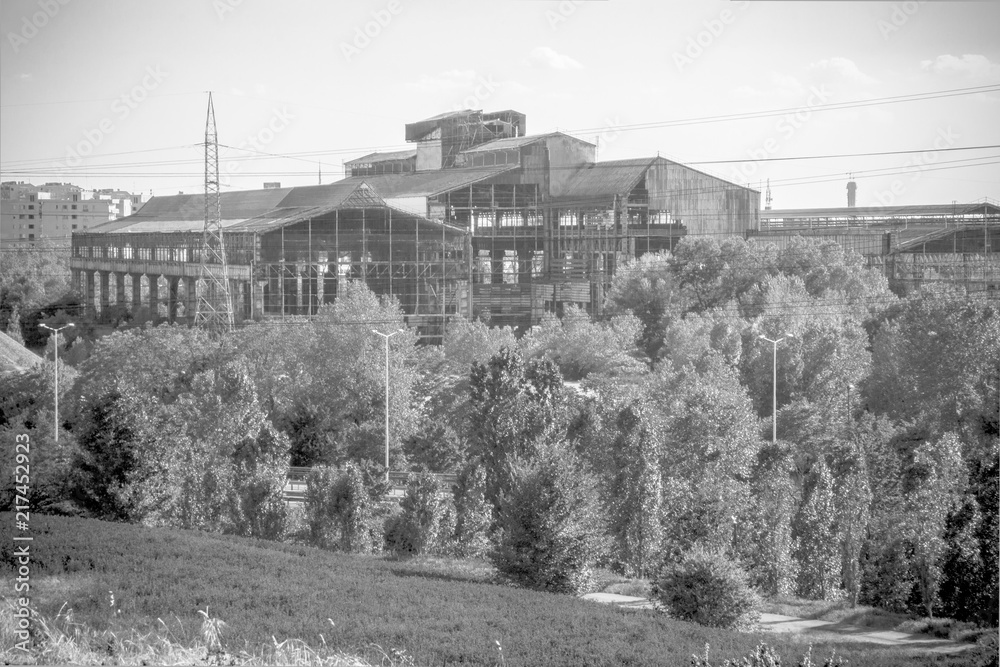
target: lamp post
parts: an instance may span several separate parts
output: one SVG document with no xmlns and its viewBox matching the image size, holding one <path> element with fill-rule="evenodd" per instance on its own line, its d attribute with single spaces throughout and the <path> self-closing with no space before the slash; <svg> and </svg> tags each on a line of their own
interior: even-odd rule
<svg viewBox="0 0 1000 667">
<path fill-rule="evenodd" d="M 385 452 L 386 482 L 389 483 L 389 338 L 403 331 L 402 329 L 398 329 L 392 333 L 386 334 L 373 329 L 372 332 L 384 338 L 385 342 Z"/>
<path fill-rule="evenodd" d="M 59 430 L 58 425 L 59 419 L 58 396 L 58 338 L 59 332 L 66 328 L 75 326 L 74 323 L 69 323 L 57 329 L 55 329 L 41 322 L 40 326 L 53 332 L 55 336 L 54 345 L 55 362 L 54 367 L 55 378 L 54 395 L 54 439 L 57 444 Z"/>
<path fill-rule="evenodd" d="M 779 343 L 787 338 L 794 338 L 794 334 L 788 334 L 774 341 L 760 334 L 759 338 L 768 342 L 772 343 L 773 359 L 772 390 L 772 406 L 773 410 L 772 425 L 772 444 L 776 443 L 776 414 L 777 410 L 776 399 L 776 348 Z"/>
</svg>

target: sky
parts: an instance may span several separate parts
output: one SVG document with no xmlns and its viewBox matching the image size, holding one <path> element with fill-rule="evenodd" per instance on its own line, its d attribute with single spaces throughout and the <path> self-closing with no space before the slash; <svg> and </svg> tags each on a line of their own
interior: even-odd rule
<svg viewBox="0 0 1000 667">
<path fill-rule="evenodd" d="M 275 180 L 285 186 L 327 183 L 343 178 L 343 162 L 373 151 L 405 149 L 404 125 L 456 108 L 525 112 L 529 135 L 560 130 L 597 144 L 600 161 L 661 155 L 739 183 L 772 192 L 774 208 L 845 206 L 849 173 L 858 184 L 857 205 L 899 205 L 1000 200 L 1000 2 L 958 2 L 631 0 L 362 0 L 323 2 L 247 0 L 2 0 L 0 12 L 0 181 L 60 182 L 160 195 L 203 191 L 205 121 L 209 90 L 214 96 L 223 190 L 255 189 Z"/>
</svg>

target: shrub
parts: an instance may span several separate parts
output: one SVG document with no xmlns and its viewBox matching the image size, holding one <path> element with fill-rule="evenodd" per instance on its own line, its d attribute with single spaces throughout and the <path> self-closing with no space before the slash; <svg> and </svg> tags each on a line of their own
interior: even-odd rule
<svg viewBox="0 0 1000 667">
<path fill-rule="evenodd" d="M 439 554 L 449 554 L 455 527 L 455 516 L 453 502 L 450 495 L 434 475 L 429 473 L 410 473 L 406 492 L 401 504 L 401 513 L 387 522 L 386 541 L 388 548 L 400 555 L 412 555 L 432 553 Z"/>
<path fill-rule="evenodd" d="M 652 585 L 652 598 L 674 617 L 707 626 L 743 630 L 752 629 L 759 617 L 760 598 L 749 585 L 746 573 L 734 562 L 723 555 L 696 547 L 682 555 L 680 562 L 668 564 L 663 567 Z"/>
<path fill-rule="evenodd" d="M 521 586 L 553 592 L 576 593 L 586 590 L 589 585 L 594 561 L 601 548 L 600 537 L 602 531 L 597 518 L 597 497 L 594 479 L 583 469 L 577 454 L 564 441 L 540 446 L 537 457 L 530 459 L 513 459 L 511 466 L 511 490 L 502 497 L 498 516 L 499 540 L 491 558 L 500 575 Z"/>
<path fill-rule="evenodd" d="M 456 523 L 454 533 L 454 546 L 455 554 L 460 557 L 482 558 L 487 555 L 490 545 L 488 533 L 493 520 L 492 506 L 486 501 L 486 480 L 484 468 L 469 464 L 459 472 L 455 497 Z"/>
<path fill-rule="evenodd" d="M 305 499 L 306 522 L 309 528 L 310 541 L 316 546 L 354 553 L 368 553 L 381 551 L 383 528 L 375 502 L 365 485 L 362 473 L 354 463 L 347 463 L 342 471 L 322 466 L 314 467 L 310 473 Z"/>
</svg>

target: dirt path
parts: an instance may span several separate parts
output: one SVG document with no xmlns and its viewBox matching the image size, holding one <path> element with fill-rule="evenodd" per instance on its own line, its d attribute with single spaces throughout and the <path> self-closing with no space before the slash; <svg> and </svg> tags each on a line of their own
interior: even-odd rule
<svg viewBox="0 0 1000 667">
<path fill-rule="evenodd" d="M 959 643 L 946 639 L 936 638 L 923 634 L 912 634 L 861 627 L 848 624 L 817 620 L 812 620 L 774 614 L 761 614 L 760 627 L 762 632 L 807 634 L 818 641 L 831 642 L 864 642 L 913 649 L 928 653 L 956 653 L 972 647 L 972 644 Z M 649 599 L 606 593 L 592 593 L 582 596 L 585 599 L 630 609 L 651 609 L 653 606 Z"/>
</svg>

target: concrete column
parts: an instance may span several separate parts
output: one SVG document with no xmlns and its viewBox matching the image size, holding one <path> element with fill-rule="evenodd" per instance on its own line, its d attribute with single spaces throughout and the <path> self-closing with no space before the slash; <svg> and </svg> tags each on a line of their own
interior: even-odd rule
<svg viewBox="0 0 1000 667">
<path fill-rule="evenodd" d="M 320 308 L 324 302 L 324 282 L 326 266 L 325 264 L 315 265 L 315 277 L 316 283 L 315 297 L 316 309 Z"/>
<path fill-rule="evenodd" d="M 110 288 L 110 271 L 99 271 L 100 300 L 99 315 L 102 319 L 107 316 L 107 311 L 110 304 L 109 296 Z"/>
<path fill-rule="evenodd" d="M 168 285 L 168 321 L 172 323 L 176 321 L 177 315 L 179 277 L 167 277 Z"/>
<path fill-rule="evenodd" d="M 124 310 L 126 304 L 125 291 L 125 274 L 122 272 L 115 272 L 115 302 L 117 306 L 121 306 Z"/>
<path fill-rule="evenodd" d="M 132 282 L 132 312 L 134 313 L 138 311 L 138 309 L 142 307 L 141 290 L 141 286 L 142 274 L 131 274 Z"/>
<path fill-rule="evenodd" d="M 195 322 L 198 306 L 198 294 L 197 279 L 188 276 L 185 280 L 185 306 L 187 319 L 191 323 Z"/>
<path fill-rule="evenodd" d="M 95 272 L 89 269 L 84 271 L 84 296 L 85 314 L 92 316 L 95 314 Z"/>
<path fill-rule="evenodd" d="M 83 295 L 85 287 L 82 283 L 82 273 L 80 269 L 71 269 L 71 288 L 76 291 Z"/>
<path fill-rule="evenodd" d="M 244 319 L 243 296 L 243 282 L 236 280 L 229 280 L 230 303 L 233 313 L 233 318 L 234 322 L 240 322 Z"/>
<path fill-rule="evenodd" d="M 151 311 L 153 320 L 157 319 L 159 311 L 158 309 L 159 301 L 158 285 L 159 275 L 148 275 L 149 291 L 149 307 Z"/>
<path fill-rule="evenodd" d="M 295 266 L 296 294 L 296 314 L 300 315 L 304 313 L 303 275 L 303 265 L 297 263 Z"/>
<path fill-rule="evenodd" d="M 253 294 L 253 314 L 263 316 L 264 312 L 264 289 L 267 284 L 267 281 L 256 281 L 256 288 Z"/>
</svg>

